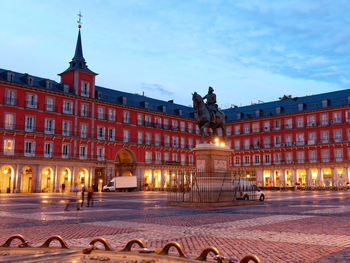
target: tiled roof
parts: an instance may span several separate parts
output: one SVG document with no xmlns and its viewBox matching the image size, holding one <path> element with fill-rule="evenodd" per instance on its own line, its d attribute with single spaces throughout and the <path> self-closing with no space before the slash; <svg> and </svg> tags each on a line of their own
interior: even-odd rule
<svg viewBox="0 0 350 263">
<path fill-rule="evenodd" d="M 299 104 L 303 104 L 303 110 L 314 110 L 322 108 L 322 101 L 327 99 L 328 107 L 340 106 L 349 104 L 350 89 L 331 92 L 295 98 L 287 98 L 276 101 L 233 108 L 223 110 L 226 116 L 227 122 L 235 121 L 239 120 L 238 115 L 244 120 L 256 118 L 256 112 L 260 112 L 260 117 L 266 117 L 276 115 L 278 114 L 276 110 L 279 106 L 280 108 L 281 114 L 299 112 L 298 108 Z M 132 107 L 145 109 L 153 111 L 162 112 L 169 114 L 191 118 L 195 117 L 195 110 L 190 107 L 166 101 L 159 100 L 136 94 L 95 86 L 95 90 L 101 94 L 99 100 Z M 47 79 L 16 72 L 14 72 L 14 77 L 13 82 L 19 84 L 28 85 L 28 77 L 33 77 L 33 85 L 30 86 L 42 89 L 47 89 L 46 83 Z M 50 90 L 52 90 L 63 93 L 63 85 L 52 80 Z M 0 69 L 0 80 L 7 81 L 7 76 L 8 70 Z M 69 90 L 68 94 L 72 94 Z M 123 102 L 123 96 L 125 99 Z"/>
</svg>

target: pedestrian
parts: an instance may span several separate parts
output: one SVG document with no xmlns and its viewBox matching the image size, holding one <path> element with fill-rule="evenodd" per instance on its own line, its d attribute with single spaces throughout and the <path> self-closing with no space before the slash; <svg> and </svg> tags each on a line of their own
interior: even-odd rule
<svg viewBox="0 0 350 263">
<path fill-rule="evenodd" d="M 82 185 L 82 192 L 81 190 L 82 196 L 81 207 L 83 207 L 84 201 L 85 187 L 86 186 Z"/>
<path fill-rule="evenodd" d="M 65 183 L 62 183 L 62 193 L 66 192 L 65 191 Z"/>
<path fill-rule="evenodd" d="M 69 211 L 69 206 L 73 203 L 75 202 L 76 204 L 76 209 L 79 210 L 80 210 L 78 194 L 78 188 L 76 184 L 74 185 L 72 190 L 73 190 L 74 197 L 70 199 L 66 206 L 64 210 L 67 211 Z"/>
<path fill-rule="evenodd" d="M 91 202 L 91 206 L 93 206 L 94 199 L 93 201 L 94 190 L 93 187 L 89 187 L 88 190 L 88 198 L 87 205 L 89 208 Z"/>
</svg>

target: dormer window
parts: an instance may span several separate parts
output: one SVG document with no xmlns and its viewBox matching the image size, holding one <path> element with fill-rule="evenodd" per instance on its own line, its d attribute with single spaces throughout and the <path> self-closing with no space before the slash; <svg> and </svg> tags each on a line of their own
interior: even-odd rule
<svg viewBox="0 0 350 263">
<path fill-rule="evenodd" d="M 261 117 L 261 115 L 262 111 L 258 109 L 258 110 L 255 111 L 255 117 Z"/>
<path fill-rule="evenodd" d="M 89 82 L 85 81 L 81 81 L 81 96 L 85 97 L 89 97 Z"/>
<path fill-rule="evenodd" d="M 29 86 L 33 86 L 34 82 L 34 78 L 33 77 L 28 75 L 27 78 L 27 83 Z"/>
<path fill-rule="evenodd" d="M 7 81 L 12 82 L 14 82 L 14 72 L 8 71 L 7 74 Z"/>
<path fill-rule="evenodd" d="M 182 109 L 177 109 L 175 110 L 176 114 L 178 114 L 180 116 L 182 116 Z"/>
<path fill-rule="evenodd" d="M 165 105 L 161 105 L 160 107 L 159 105 L 159 110 L 160 108 L 161 112 L 165 113 L 166 111 L 166 106 Z"/>
<path fill-rule="evenodd" d="M 348 104 L 350 104 L 350 96 L 348 96 Z"/>
<path fill-rule="evenodd" d="M 147 101 L 143 101 L 142 103 L 141 101 L 141 106 L 145 108 L 146 109 L 148 109 L 149 103 Z"/>
<path fill-rule="evenodd" d="M 305 104 L 303 103 L 299 103 L 298 106 L 298 111 L 303 111 L 305 107 Z"/>
<path fill-rule="evenodd" d="M 46 87 L 47 89 L 51 89 L 52 87 L 52 81 L 50 80 L 46 80 Z"/>
<path fill-rule="evenodd" d="M 119 99 L 122 104 L 125 105 L 127 104 L 127 97 L 125 96 L 120 96 Z"/>
<path fill-rule="evenodd" d="M 236 115 L 237 120 L 241 120 L 242 118 L 242 113 L 240 112 L 239 111 Z"/>
<path fill-rule="evenodd" d="M 276 107 L 276 114 L 281 114 L 283 109 L 281 106 L 277 106 L 279 107 Z"/>
<path fill-rule="evenodd" d="M 65 93 L 69 93 L 69 85 L 67 84 L 63 84 L 63 92 Z"/>
<path fill-rule="evenodd" d="M 322 108 L 325 108 L 329 106 L 329 100 L 328 99 L 324 99 L 323 101 L 322 99 Z"/>
</svg>

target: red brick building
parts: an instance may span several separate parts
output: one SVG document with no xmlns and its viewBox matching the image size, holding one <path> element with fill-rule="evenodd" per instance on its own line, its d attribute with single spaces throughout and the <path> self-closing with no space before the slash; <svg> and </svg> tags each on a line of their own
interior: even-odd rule
<svg viewBox="0 0 350 263">
<path fill-rule="evenodd" d="M 55 192 L 62 191 L 62 184 L 69 186 L 74 184 L 97 185 L 99 188 L 114 176 L 136 175 L 138 179 L 138 189 L 143 190 L 146 183 L 148 189 L 164 189 L 170 186 L 177 177 L 184 174 L 190 176 L 194 170 L 194 155 L 191 150 L 200 140 L 195 122 L 195 113 L 192 108 L 135 94 L 100 87 L 95 85 L 96 74 L 87 67 L 83 54 L 79 29 L 75 54 L 67 70 L 60 74 L 61 82 L 6 70 L 0 69 L 0 192 Z M 228 144 L 233 148 L 231 170 L 245 170 L 245 175 L 261 186 L 292 186 L 296 184 L 313 187 L 333 186 L 342 187 L 348 183 L 350 127 L 350 89 L 299 98 L 284 97 L 277 101 L 224 110 L 227 120 Z"/>
</svg>

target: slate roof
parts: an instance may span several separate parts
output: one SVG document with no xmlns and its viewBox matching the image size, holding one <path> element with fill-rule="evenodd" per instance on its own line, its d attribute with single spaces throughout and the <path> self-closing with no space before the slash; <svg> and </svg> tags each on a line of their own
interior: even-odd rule
<svg viewBox="0 0 350 263">
<path fill-rule="evenodd" d="M 256 111 L 260 111 L 260 117 L 265 117 L 277 115 L 276 108 L 280 106 L 281 114 L 298 112 L 298 106 L 301 102 L 304 106 L 304 110 L 314 110 L 322 108 L 322 100 L 328 100 L 328 107 L 340 106 L 349 104 L 350 89 L 345 90 L 336 91 L 325 93 L 295 98 L 288 98 L 281 100 L 227 109 L 222 110 L 226 116 L 227 122 L 230 122 L 239 120 L 238 113 L 240 113 L 242 120 L 252 119 L 256 118 Z M 122 97 L 125 97 L 127 106 L 145 109 L 158 112 L 163 112 L 162 106 L 165 106 L 165 112 L 163 113 L 180 116 L 179 110 L 182 111 L 181 117 L 195 118 L 195 110 L 191 107 L 186 106 L 166 101 L 155 99 L 146 96 L 105 88 L 106 87 L 95 86 L 95 90 L 100 93 L 100 100 L 121 105 L 123 105 L 123 101 Z M 14 73 L 14 77 L 13 82 L 19 84 L 28 85 L 28 77 L 33 77 L 33 87 L 47 90 L 46 82 L 48 79 L 32 76 L 26 73 L 21 73 L 10 71 Z M 51 80 L 51 87 L 48 89 L 63 93 L 63 84 Z M 0 81 L 7 81 L 7 70 L 0 68 Z M 69 90 L 68 94 L 73 94 Z"/>
</svg>

